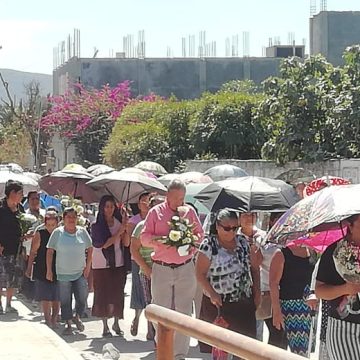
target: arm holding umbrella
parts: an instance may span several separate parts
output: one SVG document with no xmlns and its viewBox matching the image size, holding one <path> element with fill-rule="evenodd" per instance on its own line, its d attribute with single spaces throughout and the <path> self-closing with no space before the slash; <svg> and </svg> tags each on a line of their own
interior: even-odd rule
<svg viewBox="0 0 360 360">
<path fill-rule="evenodd" d="M 282 277 L 285 260 L 284 256 L 280 250 L 277 250 L 272 259 L 270 267 L 269 281 L 273 315 L 273 326 L 279 330 L 284 329 L 284 320 L 281 309 L 280 304 L 280 298 L 279 287 L 280 281 Z"/>
</svg>

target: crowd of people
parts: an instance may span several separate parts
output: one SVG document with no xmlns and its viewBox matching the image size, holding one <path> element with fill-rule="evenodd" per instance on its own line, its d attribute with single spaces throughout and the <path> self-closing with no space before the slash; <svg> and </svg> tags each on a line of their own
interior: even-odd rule
<svg viewBox="0 0 360 360">
<path fill-rule="evenodd" d="M 337 273 L 332 256 L 337 243 L 330 245 L 321 257 L 305 246 L 294 244 L 281 248 L 276 244 L 264 243 L 266 231 L 256 227 L 257 213 L 241 213 L 225 208 L 208 216 L 209 227 L 203 226 L 193 205 L 185 203 L 186 185 L 176 178 L 169 184 L 166 198 L 146 191 L 139 196 L 137 205 L 138 213 L 132 217 L 124 207 L 120 208 L 112 195 L 103 196 L 98 206 L 96 220 L 86 228 L 77 225 L 78 212 L 71 207 L 60 210 L 55 208 L 41 209 L 39 194 L 35 192 L 27 194 L 29 212 L 41 220 L 39 226 L 23 235 L 19 218 L 22 212 L 23 188 L 21 183 L 9 180 L 5 188 L 5 196 L 0 205 L 0 287 L 6 297 L 5 309 L 0 305 L 0 314 L 17 312 L 11 303 L 16 289 L 34 288 L 34 299 L 40 302 L 46 325 L 52 328 L 59 327 L 60 319 L 65 324 L 63 334 L 72 336 L 74 324 L 78 331 L 85 331 L 82 319 L 86 309 L 89 289 L 95 291 L 91 314 L 103 321 L 102 337 L 124 334 L 119 322 L 124 316 L 124 292 L 128 274 L 132 276 L 131 305 L 134 315 L 130 331 L 132 336 L 137 336 L 140 316 L 146 305 L 153 303 L 189 315 L 195 310 L 199 319 L 212 323 L 221 315 L 230 330 L 263 341 L 264 323 L 269 331 L 268 343 L 306 357 L 315 347 L 314 317 L 319 311 L 321 301 L 322 316 L 320 340 L 320 359 L 360 359 L 360 308 L 359 297 L 350 310 L 343 303 L 344 296 L 360 293 L 360 285 L 347 282 Z M 186 255 L 180 254 L 175 246 L 170 246 L 163 240 L 169 236 L 169 223 L 175 215 L 179 216 L 180 207 L 182 218 L 186 220 L 197 240 L 197 247 L 189 247 Z M 175 333 L 174 346 L 174 359 L 185 359 L 189 349 L 189 338 L 179 333 Z M 360 244 L 360 216 L 356 215 L 349 219 L 347 237 L 356 244 Z M 146 339 L 156 343 L 156 329 L 149 323 Z M 275 223 L 282 213 L 271 213 L 268 229 Z M 30 253 L 25 257 L 23 250 L 23 241 L 31 241 Z M 200 351 L 211 354 L 212 347 L 200 342 Z M 20 258 L 24 258 L 26 281 L 22 275 Z M 114 321 L 109 325 L 110 317 Z"/>
</svg>

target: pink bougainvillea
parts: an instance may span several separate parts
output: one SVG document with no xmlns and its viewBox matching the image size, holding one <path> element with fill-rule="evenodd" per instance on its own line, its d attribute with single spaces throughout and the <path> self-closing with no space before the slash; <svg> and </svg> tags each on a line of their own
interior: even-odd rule
<svg viewBox="0 0 360 360">
<path fill-rule="evenodd" d="M 130 81 L 125 81 L 112 88 L 108 85 L 104 85 L 101 89 L 87 89 L 80 83 L 74 84 L 72 90 L 61 96 L 53 96 L 48 98 L 49 105 L 49 109 L 46 114 L 42 119 L 41 124 L 43 128 L 50 133 L 58 132 L 61 136 L 69 139 L 73 139 L 84 134 L 89 127 L 93 127 L 94 123 L 101 121 L 111 122 L 115 122 L 120 115 L 125 106 L 129 103 L 131 98 Z"/>
</svg>

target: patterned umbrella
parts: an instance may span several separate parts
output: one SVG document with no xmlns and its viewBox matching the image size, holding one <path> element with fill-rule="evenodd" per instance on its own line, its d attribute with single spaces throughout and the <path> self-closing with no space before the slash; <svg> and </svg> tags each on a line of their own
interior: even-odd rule
<svg viewBox="0 0 360 360">
<path fill-rule="evenodd" d="M 328 176 L 324 176 L 324 177 L 316 179 L 310 182 L 305 188 L 305 192 L 306 196 L 309 196 L 318 191 L 328 186 L 348 185 L 350 182 L 349 180 L 338 177 Z"/>
<path fill-rule="evenodd" d="M 339 231 L 346 225 L 341 222 L 352 215 L 360 213 L 360 184 L 352 185 L 334 186 L 325 188 L 301 200 L 285 213 L 275 224 L 271 229 L 266 238 L 267 241 L 273 242 L 285 245 L 292 241 L 304 238 L 311 239 L 313 247 L 319 246 L 327 246 L 331 243 L 339 239 Z M 328 233 L 320 237 L 319 233 Z M 334 234 L 333 231 L 338 232 Z"/>
</svg>

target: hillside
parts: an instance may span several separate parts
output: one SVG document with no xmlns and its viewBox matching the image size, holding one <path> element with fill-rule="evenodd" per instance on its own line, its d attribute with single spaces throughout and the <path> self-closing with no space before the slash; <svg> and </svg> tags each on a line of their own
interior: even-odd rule
<svg viewBox="0 0 360 360">
<path fill-rule="evenodd" d="M 46 96 L 47 94 L 52 93 L 52 75 L 45 74 L 24 72 L 15 70 L 7 69 L 0 69 L 0 73 L 1 72 L 5 80 L 9 83 L 9 87 L 11 94 L 15 96 L 16 100 L 25 97 L 25 87 L 23 86 L 34 80 L 40 83 L 41 93 L 42 96 Z M 0 86 L 0 98 L 6 99 L 5 91 L 1 83 Z"/>
</svg>

